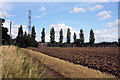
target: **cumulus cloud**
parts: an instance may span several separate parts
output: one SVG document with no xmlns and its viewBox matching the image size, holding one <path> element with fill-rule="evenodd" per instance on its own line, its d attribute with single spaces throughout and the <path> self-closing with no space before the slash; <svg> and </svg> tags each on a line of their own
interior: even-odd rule
<svg viewBox="0 0 120 80">
<path fill-rule="evenodd" d="M 103 5 L 97 5 L 95 6 L 90 8 L 90 12 L 91 11 L 99 10 L 103 8 Z"/>
<path fill-rule="evenodd" d="M 64 38 L 63 41 L 66 42 L 67 29 L 70 28 L 71 34 L 71 41 L 73 41 L 73 37 L 74 31 L 77 35 L 78 34 L 77 37 L 80 37 L 78 35 L 79 35 L 79 31 L 78 31 L 74 29 L 70 26 L 63 24 L 65 23 L 62 23 L 58 24 L 53 24 L 49 25 L 50 28 L 54 27 L 55 33 L 55 41 L 57 41 L 58 43 L 59 39 L 59 32 L 61 28 L 63 31 Z M 46 41 L 50 41 L 50 33 L 48 34 L 46 34 Z"/>
<path fill-rule="evenodd" d="M 118 27 L 119 24 L 120 26 L 120 20 L 115 20 L 115 22 L 111 22 L 107 23 L 106 27 L 110 28 L 111 27 Z"/>
<path fill-rule="evenodd" d="M 46 6 L 45 8 L 44 6 L 40 8 L 39 11 L 42 11 L 46 10 Z"/>
<path fill-rule="evenodd" d="M 85 12 L 87 11 L 83 8 L 74 7 L 73 10 L 70 11 L 70 13 L 77 13 L 81 12 Z"/>
<path fill-rule="evenodd" d="M 6 13 L 8 12 L 2 11 L 4 12 L 0 12 L 0 17 L 4 17 L 8 18 L 12 16 L 16 16 L 17 15 L 13 15 Z"/>
<path fill-rule="evenodd" d="M 97 30 L 95 32 L 96 42 L 109 41 L 117 41 L 118 39 L 118 28 L 111 28 L 111 29 Z"/>
<path fill-rule="evenodd" d="M 18 28 L 21 26 L 17 24 L 16 25 L 12 25 L 11 32 L 12 38 L 15 38 L 16 37 L 18 33 Z M 3 22 L 3 27 L 9 28 L 8 29 L 8 35 L 10 32 L 9 33 L 10 29 L 10 20 L 6 20 L 4 24 Z M 26 29 L 27 26 L 26 25 L 22 25 L 24 33 L 26 30 L 27 34 L 28 32 Z"/>
<path fill-rule="evenodd" d="M 100 20 L 104 20 L 110 18 L 111 18 L 111 14 L 110 16 L 111 11 L 103 11 L 99 13 L 95 16 L 100 16 L 99 19 Z"/>
</svg>

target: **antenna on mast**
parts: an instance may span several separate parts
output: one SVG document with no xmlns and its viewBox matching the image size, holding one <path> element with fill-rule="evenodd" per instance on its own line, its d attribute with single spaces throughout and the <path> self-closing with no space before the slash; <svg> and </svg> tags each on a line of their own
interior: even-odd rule
<svg viewBox="0 0 120 80">
<path fill-rule="evenodd" d="M 29 22 L 28 29 L 28 34 L 31 35 L 31 10 L 28 10 L 29 14 L 28 17 L 29 21 L 28 24 Z"/>
</svg>

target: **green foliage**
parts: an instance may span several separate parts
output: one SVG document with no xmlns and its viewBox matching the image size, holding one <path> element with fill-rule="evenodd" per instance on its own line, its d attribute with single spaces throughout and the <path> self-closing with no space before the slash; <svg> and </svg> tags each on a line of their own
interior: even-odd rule
<svg viewBox="0 0 120 80">
<path fill-rule="evenodd" d="M 74 40 L 74 44 L 76 40 L 76 33 L 74 32 L 73 38 Z"/>
<path fill-rule="evenodd" d="M 8 45 L 7 41 L 5 41 L 4 45 Z"/>
<path fill-rule="evenodd" d="M 23 38 L 23 29 L 21 24 L 20 27 L 18 29 L 18 35 L 16 40 L 16 44 L 20 47 L 22 47 L 24 45 Z"/>
<path fill-rule="evenodd" d="M 35 40 L 36 34 L 35 30 L 35 26 L 32 27 L 31 37 L 34 42 Z"/>
<path fill-rule="evenodd" d="M 55 34 L 54 27 L 52 27 L 50 33 L 50 41 L 51 43 L 55 43 Z"/>
<path fill-rule="evenodd" d="M 75 43 L 77 47 L 80 46 L 80 39 L 76 39 L 75 42 Z"/>
<path fill-rule="evenodd" d="M 89 43 L 92 44 L 94 44 L 95 40 L 94 33 L 92 29 L 90 31 Z"/>
<path fill-rule="evenodd" d="M 41 33 L 42 34 L 41 38 L 41 42 L 44 43 L 45 43 L 45 29 L 44 27 Z"/>
<path fill-rule="evenodd" d="M 36 35 L 34 34 L 36 34 L 34 26 L 32 28 L 32 35 L 28 35 L 25 30 L 24 36 L 23 33 L 22 24 L 18 30 L 18 35 L 16 39 L 16 45 L 20 47 L 28 47 L 32 46 L 33 47 L 37 47 L 38 45 L 38 44 L 35 40 Z"/>
<path fill-rule="evenodd" d="M 60 34 L 59 41 L 60 45 L 62 45 L 63 41 L 63 30 L 61 29 L 59 33 Z"/>
<path fill-rule="evenodd" d="M 2 44 L 4 45 L 5 44 L 9 44 L 10 35 L 6 34 L 8 33 L 8 28 L 6 28 L 2 27 Z"/>
<path fill-rule="evenodd" d="M 71 37 L 71 33 L 69 28 L 68 27 L 67 34 L 67 43 L 69 44 L 71 40 L 70 37 Z"/>
<path fill-rule="evenodd" d="M 84 34 L 82 28 L 80 31 L 80 42 L 83 46 L 84 42 Z"/>
</svg>

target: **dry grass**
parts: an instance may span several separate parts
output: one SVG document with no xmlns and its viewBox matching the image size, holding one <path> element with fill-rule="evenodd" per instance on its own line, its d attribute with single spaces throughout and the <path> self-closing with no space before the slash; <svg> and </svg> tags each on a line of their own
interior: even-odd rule
<svg viewBox="0 0 120 80">
<path fill-rule="evenodd" d="M 38 67 L 38 63 L 33 63 L 32 58 L 29 57 L 28 54 L 32 57 L 34 57 L 41 62 L 51 69 L 68 78 L 115 78 L 114 76 L 109 74 L 103 73 L 99 72 L 101 71 L 90 69 L 88 68 L 83 66 L 74 64 L 63 60 L 61 60 L 57 58 L 51 57 L 47 55 L 45 55 L 41 53 L 26 49 L 22 49 L 14 46 L 9 47 L 7 46 L 2 46 L 2 75 L 3 73 L 2 77 L 5 78 L 44 78 L 46 73 L 46 68 L 42 67 L 43 66 Z M 51 75 L 50 77 L 52 77 Z"/>
<path fill-rule="evenodd" d="M 42 66 L 38 67 L 38 63 L 33 63 L 32 59 L 27 55 L 28 52 L 27 51 L 17 47 L 13 46 L 10 47 L 6 46 L 2 46 L 2 78 L 41 78 L 45 76 L 44 74 L 46 74 L 46 68 L 45 68 Z"/>
<path fill-rule="evenodd" d="M 103 73 L 98 70 L 90 69 L 90 68 L 79 65 L 74 64 L 67 61 L 61 60 L 57 58 L 51 57 L 47 55 L 37 52 L 31 50 L 25 49 L 26 50 L 30 53 L 29 54 L 39 60 L 50 68 L 54 70 L 64 76 L 68 78 L 114 78 L 116 77 L 110 74 L 104 73 Z"/>
</svg>

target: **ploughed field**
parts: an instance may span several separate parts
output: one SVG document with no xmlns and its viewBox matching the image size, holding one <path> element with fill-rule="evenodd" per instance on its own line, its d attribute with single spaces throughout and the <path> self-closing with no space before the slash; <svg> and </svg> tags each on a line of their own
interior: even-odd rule
<svg viewBox="0 0 120 80">
<path fill-rule="evenodd" d="M 76 47 L 72 48 L 73 47 L 61 48 L 51 47 L 41 48 L 37 49 L 39 48 L 34 48 L 30 47 L 29 49 L 40 52 L 44 54 L 48 54 L 47 55 L 62 59 L 66 61 L 72 62 L 76 64 L 78 64 L 89 67 L 90 68 L 91 68 L 102 71 L 103 72 L 107 72 L 111 74 L 115 75 L 120 78 L 120 70 L 119 59 L 120 61 L 119 57 L 119 53 L 120 54 L 118 50 L 118 47 L 100 47 L 102 48 L 98 47 L 100 48 L 94 47 L 84 47 L 80 48 Z"/>
</svg>

